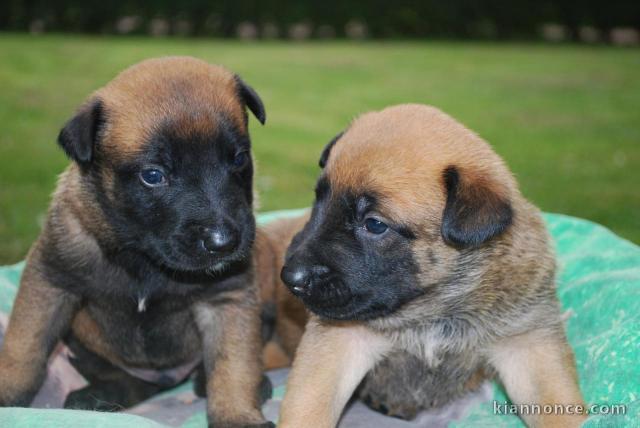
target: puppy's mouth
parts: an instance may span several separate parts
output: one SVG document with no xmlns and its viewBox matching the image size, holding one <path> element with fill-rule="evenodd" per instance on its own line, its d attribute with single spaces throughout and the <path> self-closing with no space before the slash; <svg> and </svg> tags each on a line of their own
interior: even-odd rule
<svg viewBox="0 0 640 428">
<path fill-rule="evenodd" d="M 222 260 L 218 260 L 214 262 L 204 263 L 195 263 L 186 261 L 182 258 L 170 258 L 164 257 L 158 262 L 162 267 L 166 269 L 180 272 L 203 273 L 214 274 L 225 271 L 232 264 L 242 259 L 241 257 L 226 257 Z"/>
<path fill-rule="evenodd" d="M 295 294 L 299 295 L 307 305 L 323 309 L 326 308 L 332 308 L 348 306 L 352 299 L 352 294 L 348 287 L 345 287 L 338 283 L 334 282 L 330 282 L 319 285 L 314 285 L 307 289 L 300 290 L 294 289 Z"/>
<path fill-rule="evenodd" d="M 233 266 L 248 259 L 250 253 L 246 245 L 240 245 L 237 249 L 230 253 L 221 255 L 216 255 L 199 252 L 183 252 L 167 243 L 158 248 L 152 248 L 149 252 L 150 257 L 155 260 L 157 264 L 165 270 L 179 272 L 205 274 L 212 276 L 226 272 Z"/>
<path fill-rule="evenodd" d="M 355 294 L 347 287 L 333 283 L 321 285 L 303 294 L 296 293 L 303 301 L 306 307 L 311 311 L 322 318 L 340 321 L 360 321 L 369 320 L 385 316 L 393 312 L 393 309 L 381 303 L 375 301 L 371 296 Z"/>
<path fill-rule="evenodd" d="M 230 266 L 247 258 L 243 251 L 239 250 L 231 254 L 219 257 L 213 257 L 209 259 L 180 254 L 167 256 L 163 256 L 159 263 L 170 270 L 200 273 L 205 273 L 213 275 L 223 272 L 229 269 Z"/>
<path fill-rule="evenodd" d="M 360 305 L 354 305 L 348 304 L 341 307 L 322 308 L 311 305 L 307 305 L 308 309 L 322 318 L 339 321 L 367 321 L 384 317 L 390 315 L 393 311 L 383 307 L 377 308 L 360 307 Z"/>
</svg>

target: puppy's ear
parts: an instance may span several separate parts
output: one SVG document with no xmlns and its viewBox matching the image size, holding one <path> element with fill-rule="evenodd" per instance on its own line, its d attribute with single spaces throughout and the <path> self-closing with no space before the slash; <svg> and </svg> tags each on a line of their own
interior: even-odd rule
<svg viewBox="0 0 640 428">
<path fill-rule="evenodd" d="M 319 163 L 320 168 L 324 168 L 326 166 L 331 150 L 337 141 L 341 138 L 344 133 L 344 131 L 342 131 L 333 138 L 325 147 L 322 152 L 319 161 L 318 165 Z"/>
<path fill-rule="evenodd" d="M 239 94 L 240 98 L 246 106 L 254 115 L 258 119 L 260 123 L 264 125 L 266 118 L 266 112 L 262 101 L 260 97 L 254 89 L 250 86 L 245 83 L 240 77 L 236 75 L 235 78 L 238 86 Z"/>
<path fill-rule="evenodd" d="M 88 164 L 92 159 L 99 132 L 104 124 L 104 114 L 103 105 L 101 101 L 97 99 L 84 104 L 73 118 L 68 121 L 60 132 L 58 138 L 58 142 L 69 158 L 82 165 Z"/>
<path fill-rule="evenodd" d="M 443 178 L 447 194 L 447 198 L 443 216 L 441 231 L 444 240 L 447 244 L 457 248 L 475 248 L 504 232 L 512 222 L 513 214 L 511 205 L 506 196 L 502 195 L 499 188 L 488 180 L 481 177 L 465 176 L 464 172 L 453 166 L 448 166 L 443 173 Z"/>
</svg>

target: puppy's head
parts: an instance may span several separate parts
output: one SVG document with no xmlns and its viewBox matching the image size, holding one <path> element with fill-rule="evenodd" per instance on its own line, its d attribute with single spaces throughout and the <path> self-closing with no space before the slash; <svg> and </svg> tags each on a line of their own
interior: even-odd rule
<svg viewBox="0 0 640 428">
<path fill-rule="evenodd" d="M 116 250 L 133 249 L 166 268 L 181 271 L 208 271 L 244 258 L 248 253 L 255 234 L 255 226 L 252 211 L 252 164 L 246 109 L 250 110 L 262 124 L 265 120 L 265 111 L 259 96 L 237 76 L 221 67 L 188 57 L 171 57 L 144 61 L 124 71 L 104 87 L 93 94 L 61 131 L 58 142 L 76 165 L 72 170 L 77 173 L 78 189 L 77 196 L 86 211 L 102 218 L 87 218 L 87 223 L 105 225 L 107 230 L 94 230 L 95 234 Z"/>
<path fill-rule="evenodd" d="M 410 301 L 420 300 L 421 310 L 435 312 L 455 302 L 455 297 L 465 292 L 464 273 L 472 268 L 468 263 L 482 263 L 476 256 L 502 239 L 512 222 L 512 197 L 518 192 L 514 180 L 501 160 L 484 141 L 450 117 L 431 107 L 416 105 L 402 105 L 363 115 L 326 147 L 320 160 L 323 171 L 316 186 L 316 197 L 310 220 L 302 231 L 292 241 L 282 273 L 282 279 L 310 310 L 325 318 L 345 320 L 370 320 L 402 312 Z"/>
</svg>

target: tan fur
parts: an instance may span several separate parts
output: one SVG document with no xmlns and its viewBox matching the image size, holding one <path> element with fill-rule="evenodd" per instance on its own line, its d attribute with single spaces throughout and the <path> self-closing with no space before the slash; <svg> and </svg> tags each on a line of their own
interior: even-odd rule
<svg viewBox="0 0 640 428">
<path fill-rule="evenodd" d="M 50 343 L 49 336 L 51 329 L 56 330 L 60 328 L 59 323 L 60 319 L 64 320 L 70 316 L 78 300 L 64 291 L 49 287 L 36 268 L 28 265 L 23 274 L 22 285 L 19 289 L 10 318 L 10 328 L 6 331 L 0 355 L 0 379 L 2 379 L 2 388 L 0 388 L 0 402 L 18 397 L 34 383 L 38 383 L 42 378 L 47 362 L 47 349 L 51 350 L 55 343 Z"/>
<path fill-rule="evenodd" d="M 283 246 L 279 236 L 269 236 L 270 234 L 262 228 L 259 228 L 256 234 L 256 240 L 254 244 L 255 254 L 256 277 L 260 286 L 260 295 L 261 301 L 265 304 L 276 306 L 276 292 L 279 295 L 286 291 L 280 283 L 280 278 L 279 273 L 282 266 L 282 259 L 287 246 Z M 290 366 L 292 354 L 288 354 L 283 348 L 280 340 L 274 337 L 269 340 L 265 345 L 263 350 L 262 359 L 266 370 Z M 286 322 L 286 317 L 278 314 L 275 319 Z"/>
<path fill-rule="evenodd" d="M 208 341 L 213 347 L 205 347 L 204 352 L 212 356 L 209 360 L 214 362 L 211 367 L 204 367 L 210 373 L 207 384 L 209 413 L 215 416 L 216 420 L 223 420 L 227 423 L 260 423 L 263 419 L 258 407 L 256 392 L 261 378 L 262 368 L 259 360 L 254 357 L 260 353 L 260 342 L 253 340 L 242 340 L 243 337 L 254 338 L 259 337 L 260 328 L 257 295 L 249 296 L 244 291 L 226 297 L 233 300 L 234 305 L 225 305 L 220 308 L 201 304 L 196 311 L 196 322 L 204 335 L 216 335 Z"/>
<path fill-rule="evenodd" d="M 516 403 L 534 403 L 542 405 L 553 405 L 557 404 L 585 406 L 576 381 L 573 352 L 564 340 L 560 340 L 556 337 L 549 336 L 547 332 L 541 332 L 529 332 L 517 337 L 507 339 L 495 345 L 491 351 L 491 356 L 494 365 L 497 369 L 511 399 Z M 552 414 L 548 415 L 543 413 L 539 415 L 522 415 L 526 422 L 531 426 L 558 427 L 577 426 L 584 419 L 584 415 Z"/>
<path fill-rule="evenodd" d="M 264 345 L 262 358 L 265 370 L 269 370 L 287 367 L 291 365 L 292 359 L 284 350 L 282 346 L 278 343 L 274 341 L 270 340 Z"/>
<path fill-rule="evenodd" d="M 309 213 L 292 218 L 279 219 L 263 227 L 260 231 L 258 242 L 262 240 L 267 241 L 270 248 L 270 253 L 274 257 L 270 264 L 265 263 L 259 264 L 258 275 L 263 302 L 273 302 L 276 307 L 276 315 L 275 336 L 267 344 L 264 351 L 264 360 L 265 368 L 270 369 L 288 366 L 301 339 L 308 316 L 304 306 L 286 288 L 280 278 L 280 270 L 284 262 L 286 250 L 294 235 L 300 231 L 309 218 Z"/>
<path fill-rule="evenodd" d="M 312 316 L 300 344 L 287 385 L 288 391 L 283 402 L 279 426 L 283 428 L 295 428 L 303 426 L 322 428 L 335 426 L 344 407 L 362 378 L 387 351 L 391 349 L 392 344 L 386 337 L 369 329 L 358 323 L 345 323 L 335 324 L 325 323 Z"/>
<path fill-rule="evenodd" d="M 504 163 L 482 139 L 447 115 L 432 107 L 417 105 L 401 105 L 362 115 L 353 122 L 331 150 L 325 170 L 333 195 L 373 193 L 381 203 L 376 213 L 380 218 L 411 226 L 417 235 L 411 251 L 420 268 L 419 277 L 423 288 L 442 283 L 454 272 L 471 285 L 449 288 L 448 295 L 439 297 L 467 309 L 468 318 L 461 328 L 470 329 L 459 338 L 446 338 L 436 321 L 447 315 L 447 309 L 428 293 L 406 304 L 391 315 L 361 323 L 359 327 L 382 335 L 391 343 L 390 348 L 416 356 L 433 367 L 439 367 L 445 352 L 454 353 L 471 372 L 461 389 L 472 390 L 496 369 L 515 403 L 547 403 L 582 404 L 576 377 L 575 363 L 563 332 L 553 277 L 555 263 L 548 236 L 538 210 L 523 198 L 512 175 Z M 317 426 L 335 426 L 343 405 L 342 401 L 326 402 L 338 390 L 348 390 L 350 395 L 360 381 L 387 349 L 374 341 L 362 341 L 356 350 L 329 326 L 318 327 L 319 323 L 304 335 L 296 356 L 282 410 L 282 426 L 305 426 L 310 419 Z M 443 171 L 454 165 L 460 176 L 457 196 L 484 201 L 482 216 L 504 201 L 508 201 L 513 211 L 513 220 L 507 231 L 468 255 L 469 265 L 460 265 L 460 251 L 444 242 L 441 233 L 443 213 L 447 199 Z M 585 416 L 525 418 L 530 426 L 578 426 Z M 363 354 L 371 356 L 357 368 L 358 379 L 344 375 Z"/>
<path fill-rule="evenodd" d="M 325 169 L 333 188 L 338 192 L 347 189 L 359 191 L 370 188 L 381 194 L 388 209 L 387 214 L 394 220 L 400 220 L 418 225 L 437 225 L 441 218 L 445 202 L 441 181 L 442 169 L 451 164 L 461 165 L 463 169 L 471 171 L 477 179 L 486 179 L 501 194 L 511 194 L 516 188 L 515 181 L 502 161 L 492 150 L 488 144 L 452 118 L 433 107 L 407 104 L 391 107 L 378 112 L 365 113 L 353 122 L 332 150 Z M 487 177 L 496 177 L 492 181 Z"/>
<path fill-rule="evenodd" d="M 85 347 L 98 355 L 115 364 L 122 366 L 126 365 L 120 358 L 110 347 L 104 338 L 103 332 L 98 324 L 94 321 L 86 310 L 81 309 L 74 317 L 71 327 L 74 335 L 82 342 Z"/>
<path fill-rule="evenodd" d="M 280 247 L 280 243 L 276 240 L 271 238 L 264 228 L 259 227 L 256 232 L 256 236 L 254 244 L 254 260 L 256 275 L 260 285 L 259 290 L 262 302 L 271 302 L 275 300 L 276 289 L 279 279 L 279 275 L 277 271 L 277 267 L 280 262 L 278 252 L 285 251 Z"/>
<path fill-rule="evenodd" d="M 109 115 L 110 126 L 104 132 L 104 145 L 118 153 L 134 152 L 156 127 L 165 120 L 170 122 L 187 137 L 194 132 L 214 129 L 220 113 L 226 114 L 235 120 L 238 127 L 244 130 L 244 113 L 237 99 L 237 91 L 233 73 L 222 67 L 189 57 L 166 57 L 147 60 L 125 70 L 90 98 L 102 100 Z M 194 104 L 191 109 L 175 108 L 185 99 Z M 172 78 L 173 84 L 169 86 L 156 76 L 160 76 L 164 79 Z M 208 111 L 207 115 L 202 115 L 202 111 Z"/>
</svg>

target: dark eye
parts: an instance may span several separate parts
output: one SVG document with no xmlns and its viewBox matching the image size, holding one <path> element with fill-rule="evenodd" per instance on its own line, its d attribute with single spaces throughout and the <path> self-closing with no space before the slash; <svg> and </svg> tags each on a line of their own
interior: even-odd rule
<svg viewBox="0 0 640 428">
<path fill-rule="evenodd" d="M 373 234 L 379 235 L 387 231 L 388 227 L 387 224 L 384 223 L 376 219 L 372 218 L 367 218 L 364 224 L 367 231 Z"/>
<path fill-rule="evenodd" d="M 249 160 L 249 156 L 247 152 L 245 150 L 244 152 L 240 152 L 236 154 L 233 160 L 233 164 L 234 168 L 239 169 L 243 168 L 247 164 Z"/>
<path fill-rule="evenodd" d="M 146 169 L 140 172 L 140 178 L 144 185 L 152 187 L 160 186 L 166 182 L 166 178 L 163 172 L 157 169 Z"/>
</svg>

